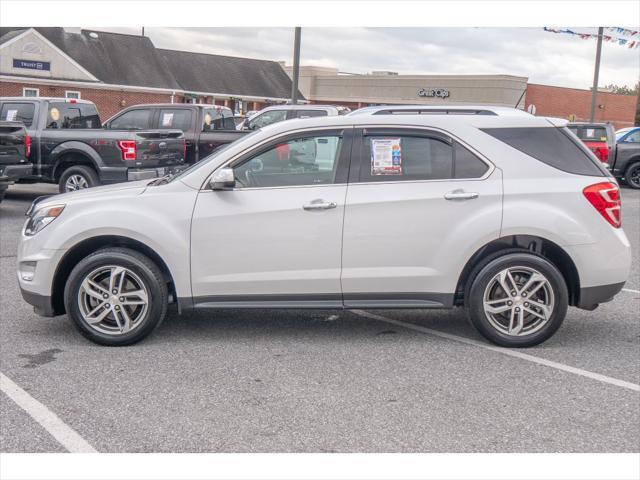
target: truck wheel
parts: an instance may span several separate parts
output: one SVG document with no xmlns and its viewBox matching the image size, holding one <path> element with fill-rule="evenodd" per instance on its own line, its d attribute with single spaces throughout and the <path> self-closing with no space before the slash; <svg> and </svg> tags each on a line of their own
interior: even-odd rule
<svg viewBox="0 0 640 480">
<path fill-rule="evenodd" d="M 528 253 L 511 253 L 496 258 L 483 267 L 474 279 L 469 292 L 468 304 L 470 320 L 483 336 L 492 342 L 505 347 L 529 347 L 542 343 L 553 335 L 563 322 L 568 308 L 568 291 L 564 278 L 555 266 L 544 258 Z"/>
<path fill-rule="evenodd" d="M 73 269 L 67 281 L 64 294 L 64 302 L 67 313 L 83 336 L 96 343 L 109 346 L 121 346 L 133 344 L 148 336 L 161 323 L 167 312 L 168 300 L 168 289 L 162 273 L 155 263 L 144 255 L 131 249 L 114 247 L 100 250 L 84 258 Z"/>
<path fill-rule="evenodd" d="M 92 187 L 100 184 L 98 177 L 94 170 L 88 166 L 78 165 L 66 168 L 60 177 L 59 184 L 59 192 L 64 193 L 73 191 Z"/>
<path fill-rule="evenodd" d="M 628 186 L 634 189 L 640 189 L 640 162 L 635 162 L 627 167 L 625 174 L 625 180 Z"/>
</svg>

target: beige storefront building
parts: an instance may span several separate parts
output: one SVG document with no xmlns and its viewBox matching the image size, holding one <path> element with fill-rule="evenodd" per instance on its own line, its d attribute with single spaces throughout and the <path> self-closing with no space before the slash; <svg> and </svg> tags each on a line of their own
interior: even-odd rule
<svg viewBox="0 0 640 480">
<path fill-rule="evenodd" d="M 364 75 L 342 74 L 334 68 L 302 66 L 300 70 L 299 88 L 306 99 L 314 103 L 330 103 L 358 107 L 375 104 L 451 104 L 497 105 L 524 108 L 528 77 L 508 75 L 399 75 L 393 72 L 373 72 Z M 284 66 L 285 70 L 291 76 L 292 66 Z"/>
</svg>

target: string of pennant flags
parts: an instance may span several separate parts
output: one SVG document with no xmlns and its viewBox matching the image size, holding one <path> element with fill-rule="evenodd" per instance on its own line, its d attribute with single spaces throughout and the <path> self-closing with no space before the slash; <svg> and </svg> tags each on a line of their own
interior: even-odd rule
<svg viewBox="0 0 640 480">
<path fill-rule="evenodd" d="M 636 49 L 640 47 L 640 31 L 631 30 L 618 27 L 607 27 L 607 31 L 621 35 L 626 35 L 632 38 L 627 38 L 603 34 L 602 39 L 607 42 L 617 43 L 619 45 L 632 49 Z M 543 27 L 545 31 L 553 33 L 568 34 L 580 37 L 582 39 L 598 38 L 598 34 L 576 32 L 569 29 L 556 29 L 547 27 Z"/>
</svg>

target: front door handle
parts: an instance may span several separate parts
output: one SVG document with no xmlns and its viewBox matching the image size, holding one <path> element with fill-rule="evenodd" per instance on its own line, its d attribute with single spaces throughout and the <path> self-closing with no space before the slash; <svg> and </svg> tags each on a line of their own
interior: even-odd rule
<svg viewBox="0 0 640 480">
<path fill-rule="evenodd" d="M 303 205 L 303 209 L 308 211 L 309 210 L 324 210 L 336 208 L 337 204 L 334 202 L 328 202 L 324 200 L 320 199 L 316 199 L 307 204 Z"/>
<path fill-rule="evenodd" d="M 463 190 L 459 189 L 448 192 L 443 195 L 446 200 L 463 200 L 474 199 L 479 197 L 479 192 L 466 192 Z"/>
</svg>

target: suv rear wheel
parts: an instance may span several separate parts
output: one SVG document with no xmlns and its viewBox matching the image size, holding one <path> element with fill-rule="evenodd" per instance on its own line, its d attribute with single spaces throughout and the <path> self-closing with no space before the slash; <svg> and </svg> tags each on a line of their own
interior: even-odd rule
<svg viewBox="0 0 640 480">
<path fill-rule="evenodd" d="M 568 291 L 564 278 L 555 266 L 544 258 L 525 252 L 503 255 L 488 262 L 477 274 L 471 284 L 468 303 L 470 319 L 481 334 L 494 343 L 507 347 L 527 347 L 539 344 L 551 337 L 560 326 L 565 318 L 568 305 Z"/>
<path fill-rule="evenodd" d="M 92 187 L 100 184 L 98 177 L 94 170 L 89 167 L 81 165 L 77 165 L 66 168 L 60 177 L 59 184 L 59 192 L 64 193 L 73 191 Z"/>
<path fill-rule="evenodd" d="M 64 299 L 67 312 L 82 335 L 99 344 L 111 346 L 120 346 L 132 344 L 141 340 L 151 333 L 161 322 L 166 314 L 168 301 L 168 288 L 161 271 L 149 258 L 136 251 L 124 248 L 106 248 L 88 256 L 78 263 L 72 271 L 66 285 Z"/>
</svg>

